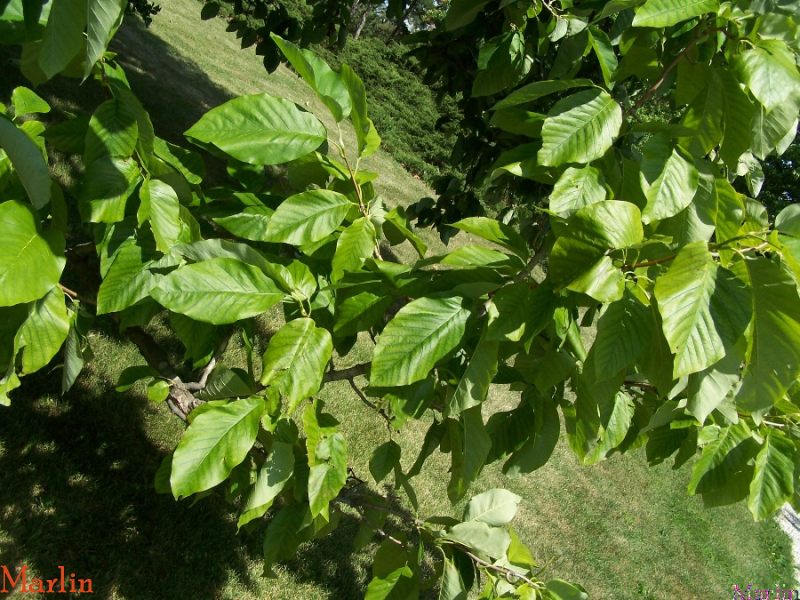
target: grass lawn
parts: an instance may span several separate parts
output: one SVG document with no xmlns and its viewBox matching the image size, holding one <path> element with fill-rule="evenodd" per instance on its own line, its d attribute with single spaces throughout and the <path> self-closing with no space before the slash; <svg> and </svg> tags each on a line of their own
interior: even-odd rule
<svg viewBox="0 0 800 600">
<path fill-rule="evenodd" d="M 236 514 L 216 495 L 193 504 L 154 494 L 151 479 L 163 456 L 174 448 L 183 426 L 163 407 L 148 403 L 141 389 L 120 395 L 113 384 L 124 367 L 143 363 L 136 350 L 100 324 L 90 340 L 96 356 L 67 397 L 58 397 L 59 371 L 44 372 L 25 379 L 12 407 L 0 413 L 0 565 L 27 565 L 36 576 L 53 577 L 61 564 L 82 578 L 92 577 L 97 597 L 127 599 L 345 599 L 361 597 L 368 580 L 370 553 L 350 551 L 358 522 L 346 515 L 334 536 L 305 545 L 296 559 L 279 567 L 277 581 L 261 578 L 261 536 L 236 536 Z M 495 467 L 486 469 L 474 492 L 502 485 L 525 497 L 515 525 L 546 569 L 543 575 L 581 582 L 594 598 L 729 598 L 732 583 L 788 587 L 792 579 L 789 541 L 774 522 L 754 523 L 744 505 L 706 510 L 698 499 L 685 496 L 689 469 L 647 468 L 642 452 L 611 459 L 593 468 L 580 467 L 563 442 L 548 465 L 525 478 L 506 480 Z M 201 22 L 195 0 L 168 0 L 148 31 L 132 21 L 120 33 L 113 47 L 123 55 L 133 87 L 151 112 L 158 133 L 177 139 L 204 111 L 235 95 L 263 91 L 291 98 L 325 119 L 324 113 L 295 75 L 283 68 L 268 77 L 252 51 L 241 51 L 222 21 Z M 366 475 L 370 448 L 387 438 L 382 422 L 356 399 L 344 382 L 325 389 L 328 409 L 343 423 L 356 473 Z M 422 181 L 410 176 L 386 154 L 379 153 L 364 166 L 381 173 L 378 189 L 390 205 L 406 204 L 430 193 Z M 435 454 L 416 482 L 424 515 L 451 513 L 445 496 L 447 457 Z M 412 423 L 395 438 L 403 448 L 404 465 L 411 464 L 426 427 Z M 66 97 L 70 84 L 52 83 L 41 92 L 60 107 L 76 109 L 92 95 Z M 498 385 L 486 410 L 513 405 L 516 397 Z M 340 360 L 343 365 L 364 360 L 366 341 Z M 0 100 L 6 100 L 16 82 L 0 78 Z M 177 350 L 175 343 L 156 325 L 167 350 Z M 241 360 L 241 349 L 234 340 L 230 357 Z M 265 320 L 268 328 L 278 324 L 275 318 Z"/>
</svg>

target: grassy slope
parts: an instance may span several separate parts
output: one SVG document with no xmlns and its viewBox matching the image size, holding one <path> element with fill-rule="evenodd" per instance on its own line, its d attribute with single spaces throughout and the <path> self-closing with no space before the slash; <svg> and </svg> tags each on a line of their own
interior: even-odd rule
<svg viewBox="0 0 800 600">
<path fill-rule="evenodd" d="M 97 358 L 65 399 L 56 397 L 58 372 L 28 378 L 13 407 L 0 416 L 0 564 L 28 564 L 33 571 L 47 577 L 59 563 L 94 581 L 100 597 L 135 599 L 172 598 L 359 598 L 368 579 L 369 553 L 350 554 L 349 544 L 358 523 L 348 516 L 332 538 L 306 545 L 298 558 L 280 568 L 277 582 L 260 578 L 260 539 L 236 537 L 235 517 L 219 498 L 206 498 L 192 508 L 151 492 L 152 475 L 164 454 L 174 447 L 182 427 L 162 408 L 146 404 L 140 389 L 125 395 L 113 392 L 113 382 L 124 367 L 142 362 L 131 346 L 102 331 L 91 337 Z M 666 465 L 649 470 L 640 453 L 587 468 L 579 467 L 563 443 L 550 463 L 529 477 L 505 482 L 496 469 L 486 470 L 475 491 L 505 484 L 526 498 L 515 525 L 548 570 L 543 574 L 582 582 L 594 598 L 725 597 L 732 583 L 753 582 L 763 587 L 789 582 L 791 575 L 788 541 L 773 522 L 754 524 L 743 506 L 706 510 L 697 499 L 685 497 L 688 470 L 671 471 Z M 201 23 L 194 0 L 170 0 L 149 31 L 131 25 L 121 32 L 116 46 L 126 58 L 132 83 L 153 114 L 157 129 L 175 138 L 205 110 L 236 94 L 266 91 L 292 98 L 322 116 L 323 112 L 294 75 L 283 69 L 267 78 L 257 57 L 239 49 L 220 21 Z M 381 423 L 340 383 L 325 392 L 329 410 L 343 422 L 357 472 L 365 474 L 369 448 L 387 437 Z M 381 192 L 391 204 L 410 202 L 430 192 L 384 154 L 379 154 L 366 166 L 381 173 Z M 446 458 L 436 454 L 417 482 L 423 514 L 448 514 L 441 473 L 447 469 Z M 425 429 L 411 425 L 398 438 L 408 465 Z M 491 399 L 493 408 L 514 403 L 514 396 L 498 388 Z M 343 359 L 345 364 L 364 359 L 365 344 Z"/>
</svg>

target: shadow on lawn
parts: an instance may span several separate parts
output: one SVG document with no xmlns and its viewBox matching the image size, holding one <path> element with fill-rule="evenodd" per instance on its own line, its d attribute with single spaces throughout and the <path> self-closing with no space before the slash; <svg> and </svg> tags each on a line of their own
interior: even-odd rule
<svg viewBox="0 0 800 600">
<path fill-rule="evenodd" d="M 0 421 L 0 520 L 0 564 L 16 567 L 26 564 L 34 577 L 56 577 L 59 564 L 82 578 L 91 578 L 97 597 L 119 596 L 128 599 L 199 599 L 219 597 L 232 576 L 255 593 L 257 572 L 250 566 L 261 558 L 260 532 L 247 539 L 236 534 L 236 514 L 217 494 L 203 499 L 194 506 L 153 492 L 153 476 L 164 455 L 141 428 L 146 412 L 155 410 L 143 401 L 115 394 L 110 380 L 97 387 L 110 390 L 102 397 L 79 380 L 68 396 L 55 402 L 56 377 L 31 376 Z M 313 582 L 334 597 L 359 597 L 363 594 L 364 574 L 355 572 L 349 551 L 358 525 L 354 517 L 344 516 L 336 535 L 306 545 L 300 558 L 285 565 L 297 582 Z M 158 418 L 173 418 L 159 410 Z"/>
</svg>

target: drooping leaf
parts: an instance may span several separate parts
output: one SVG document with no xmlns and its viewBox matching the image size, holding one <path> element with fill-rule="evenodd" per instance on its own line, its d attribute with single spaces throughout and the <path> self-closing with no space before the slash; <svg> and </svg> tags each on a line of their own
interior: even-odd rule
<svg viewBox="0 0 800 600">
<path fill-rule="evenodd" d="M 70 327 L 70 319 L 67 313 L 64 295 L 59 288 L 53 288 L 47 295 L 30 305 L 28 316 L 16 334 L 14 344 L 16 349 L 21 351 L 21 368 L 20 375 L 32 373 L 46 366 L 58 352 L 66 340 Z"/>
<path fill-rule="evenodd" d="M 182 206 L 174 188 L 163 181 L 151 179 L 146 181 L 141 185 L 140 194 L 141 203 L 140 214 L 146 213 L 150 222 L 157 249 L 166 255 L 175 245 L 182 243 L 190 243 L 200 239 L 199 225 L 189 211 Z"/>
<path fill-rule="evenodd" d="M 651 318 L 648 308 L 640 303 L 632 294 L 628 293 L 619 301 L 609 305 L 599 320 L 597 326 L 597 334 L 588 355 L 585 365 L 585 371 L 591 374 L 598 381 L 604 381 L 616 375 L 623 369 L 631 366 L 646 347 L 649 341 Z"/>
<path fill-rule="evenodd" d="M 695 166 L 682 156 L 678 150 L 664 143 L 664 139 L 654 138 L 645 149 L 640 178 L 648 202 L 642 213 L 642 219 L 645 224 L 676 215 L 690 204 L 697 190 L 699 174 Z"/>
<path fill-rule="evenodd" d="M 484 522 L 478 521 L 468 521 L 453 526 L 443 536 L 465 546 L 478 555 L 488 557 L 495 560 L 505 556 L 511 541 L 508 531 L 500 527 L 494 527 Z"/>
<path fill-rule="evenodd" d="M 89 165 L 96 160 L 107 157 L 125 159 L 131 157 L 137 144 L 139 134 L 137 117 L 130 105 L 115 99 L 106 101 L 97 108 L 90 119 L 85 141 L 84 158 L 85 163 Z"/>
<path fill-rule="evenodd" d="M 467 409 L 481 404 L 488 395 L 490 387 L 498 368 L 498 353 L 499 347 L 498 342 L 488 340 L 483 336 L 475 349 L 464 373 L 459 381 L 448 406 L 450 415 L 455 416 Z"/>
<path fill-rule="evenodd" d="M 334 231 L 346 217 L 353 204 L 345 195 L 329 190 L 318 189 L 290 196 L 277 209 L 268 223 L 266 235 L 270 241 L 301 245 L 320 241 Z"/>
<path fill-rule="evenodd" d="M 529 103 L 548 95 L 569 89 L 580 87 L 591 87 L 595 84 L 589 79 L 576 79 L 574 80 L 557 80 L 537 81 L 526 85 L 516 90 L 495 105 L 492 110 L 499 110 Z"/>
<path fill-rule="evenodd" d="M 351 101 L 348 89 L 339 74 L 332 70 L 328 64 L 309 50 L 303 49 L 271 32 L 270 36 L 292 66 L 303 79 L 315 92 L 330 111 L 337 122 L 347 117 L 351 112 Z"/>
<path fill-rule="evenodd" d="M 51 290 L 58 282 L 66 262 L 63 256 L 58 256 L 51 245 L 39 232 L 37 225 L 38 218 L 29 206 L 17 201 L 8 201 L 0 204 L 0 306 L 10 306 L 39 299 Z"/>
<path fill-rule="evenodd" d="M 524 240 L 514 228 L 496 220 L 485 217 L 469 217 L 452 224 L 453 227 L 477 236 L 488 241 L 495 243 L 508 249 L 522 257 L 527 257 L 528 253 L 527 245 Z"/>
<path fill-rule="evenodd" d="M 373 452 L 369 462 L 369 469 L 372 476 L 376 483 L 383 481 L 394 469 L 399 463 L 401 455 L 401 447 L 395 442 L 391 440 L 377 447 Z"/>
<path fill-rule="evenodd" d="M 447 30 L 454 30 L 470 24 L 477 16 L 484 7 L 488 4 L 490 0 L 454 0 L 449 6 L 445 19 L 445 26 Z"/>
<path fill-rule="evenodd" d="M 50 79 L 70 65 L 70 64 L 83 49 L 84 43 L 83 35 L 87 20 L 87 3 L 70 0 L 53 0 L 49 18 L 38 54 L 38 64 L 46 79 Z"/>
<path fill-rule="evenodd" d="M 292 444 L 275 441 L 271 445 L 270 452 L 260 470 L 255 484 L 247 499 L 244 509 L 240 515 L 237 526 L 240 528 L 250 522 L 264 515 L 270 507 L 277 496 L 283 489 L 293 473 L 295 460 Z"/>
<path fill-rule="evenodd" d="M 171 311 L 186 315 L 198 321 L 216 324 L 230 323 L 262 313 L 281 300 L 283 295 L 271 280 L 258 269 L 240 261 L 228 258 L 217 258 L 181 267 L 162 278 L 151 292 L 153 298 Z"/>
<path fill-rule="evenodd" d="M 596 167 L 586 166 L 579 169 L 571 167 L 567 168 L 556 183 L 550 195 L 549 207 L 552 212 L 563 218 L 568 218 L 576 211 L 586 206 L 605 200 L 607 196 L 602 173 Z"/>
<path fill-rule="evenodd" d="M 365 217 L 360 217 L 345 229 L 341 234 L 337 243 L 332 263 L 332 272 L 331 277 L 333 281 L 338 281 L 348 271 L 357 271 L 366 259 L 370 257 L 375 249 L 376 241 L 376 230 L 371 221 Z"/>
<path fill-rule="evenodd" d="M 781 432 L 772 430 L 765 438 L 764 443 L 756 458 L 754 476 L 750 484 L 750 492 L 748 502 L 748 507 L 756 520 L 762 520 L 774 514 L 787 502 L 791 500 L 794 494 L 794 481 L 796 448 L 793 442 Z"/>
<path fill-rule="evenodd" d="M 262 385 L 276 385 L 288 404 L 286 411 L 290 415 L 301 401 L 312 396 L 320 389 L 324 372 L 332 354 L 333 346 L 330 334 L 327 330 L 316 327 L 314 321 L 308 318 L 299 318 L 286 323 L 270 340 L 264 355 L 261 379 Z"/>
<path fill-rule="evenodd" d="M 265 409 L 264 400 L 259 397 L 250 397 L 212 408 L 197 416 L 192 422 L 182 437 L 173 456 L 170 483 L 173 495 L 177 499 L 210 489 L 226 479 L 234 467 L 241 463 L 255 442 L 261 417 Z"/>
<path fill-rule="evenodd" d="M 504 489 L 493 489 L 472 497 L 466 507 L 463 521 L 473 521 L 484 522 L 491 526 L 502 526 L 512 521 L 517 511 L 518 506 L 523 498 Z"/>
<path fill-rule="evenodd" d="M 463 335 L 470 312 L 464 306 L 464 301 L 457 297 L 443 298 L 421 298 L 413 301 L 403 307 L 387 325 L 377 340 L 370 375 L 371 386 L 388 387 L 407 385 L 425 378 L 438 361 L 443 358 L 457 346 Z"/>
<path fill-rule="evenodd" d="M 42 208 L 50 202 L 51 194 L 51 182 L 47 165 L 39 149 L 30 138 L 7 119 L 0 117 L 0 147 L 8 156 L 33 206 L 38 209 Z"/>
<path fill-rule="evenodd" d="M 559 166 L 565 163 L 588 163 L 603 156 L 611 147 L 618 134 L 622 121 L 622 110 L 614 99 L 604 91 L 593 89 L 576 93 L 557 102 L 548 114 L 542 129 L 542 147 L 538 153 L 538 162 L 546 166 Z"/>
<path fill-rule="evenodd" d="M 84 70 L 84 76 L 88 76 L 96 62 L 101 58 L 117 28 L 120 24 L 127 4 L 126 0 L 89 0 L 87 18 L 87 55 Z"/>
<path fill-rule="evenodd" d="M 316 117 L 299 109 L 293 102 L 263 94 L 238 97 L 206 113 L 185 135 L 192 140 L 212 145 L 236 159 L 249 164 L 261 166 L 286 163 L 301 157 L 317 149 L 327 138 L 326 130 Z"/>
<path fill-rule="evenodd" d="M 800 78 L 793 54 L 781 40 L 764 40 L 757 46 L 746 50 L 737 56 L 736 67 L 742 79 L 755 97 L 768 111 L 777 107 L 798 94 L 797 90 L 800 83 Z"/>
<path fill-rule="evenodd" d="M 750 319 L 748 296 L 743 283 L 727 270 L 717 264 L 704 242 L 696 242 L 683 247 L 665 274 L 656 279 L 655 294 L 663 322 L 663 331 L 672 351 L 676 356 L 673 374 L 675 378 L 704 370 L 720 360 L 744 332 Z"/>
<path fill-rule="evenodd" d="M 269 241 L 267 234 L 267 228 L 270 220 L 274 212 L 271 208 L 264 206 L 247 206 L 241 212 L 225 217 L 218 217 L 213 219 L 215 223 L 219 225 L 229 232 L 239 237 L 247 240 L 260 242 Z"/>
<path fill-rule="evenodd" d="M 352 106 L 352 110 L 350 114 L 350 119 L 355 130 L 358 147 L 359 157 L 364 158 L 374 153 L 380 145 L 381 139 L 372 121 L 368 116 L 366 91 L 363 82 L 347 64 L 343 64 L 340 71 L 340 75 L 349 93 Z"/>
<path fill-rule="evenodd" d="M 482 418 L 480 406 L 475 406 L 462 412 L 458 421 L 448 420 L 451 450 L 451 476 L 447 489 L 448 496 L 453 504 L 464 496 L 471 485 L 475 482 L 484 466 L 491 449 L 491 441 Z"/>
</svg>

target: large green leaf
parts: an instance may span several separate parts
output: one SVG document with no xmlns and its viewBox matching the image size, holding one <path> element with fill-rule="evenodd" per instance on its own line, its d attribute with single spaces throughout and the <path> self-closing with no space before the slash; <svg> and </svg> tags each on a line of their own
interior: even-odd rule
<svg viewBox="0 0 800 600">
<path fill-rule="evenodd" d="M 701 371 L 721 360 L 742 335 L 750 320 L 750 312 L 747 292 L 743 283 L 729 271 L 719 266 L 704 242 L 696 242 L 683 247 L 667 271 L 656 280 L 655 294 L 663 322 L 663 332 L 675 356 L 674 373 L 675 378 Z"/>
<path fill-rule="evenodd" d="M 316 327 L 314 321 L 308 318 L 299 318 L 286 323 L 270 340 L 264 355 L 261 379 L 262 385 L 276 385 L 288 403 L 286 413 L 291 414 L 301 401 L 312 396 L 320 389 L 324 372 L 332 353 L 332 339 L 327 330 Z"/>
<path fill-rule="evenodd" d="M 637 9 L 633 21 L 633 27 L 668 27 L 689 19 L 712 12 L 716 13 L 719 8 L 719 0 L 649 0 Z"/>
<path fill-rule="evenodd" d="M 284 487 L 293 473 L 295 460 L 292 445 L 284 442 L 274 441 L 271 446 L 269 455 L 260 469 L 256 482 L 249 495 L 245 507 L 238 519 L 238 528 L 265 514 Z"/>
<path fill-rule="evenodd" d="M 623 299 L 608 306 L 597 323 L 597 334 L 588 354 L 584 370 L 597 381 L 604 381 L 617 375 L 621 370 L 631 366 L 649 343 L 652 320 L 648 308 L 640 303 L 630 292 Z"/>
<path fill-rule="evenodd" d="M 28 316 L 15 336 L 15 349 L 22 349 L 21 369 L 20 375 L 34 372 L 47 365 L 60 349 L 67 337 L 71 321 L 67 313 L 64 295 L 59 288 L 54 288 L 47 295 L 30 305 Z"/>
<path fill-rule="evenodd" d="M 352 108 L 350 118 L 354 128 L 358 145 L 359 157 L 365 157 L 374 153 L 380 145 L 381 139 L 376 130 L 373 121 L 368 117 L 366 92 L 363 82 L 347 64 L 343 64 L 340 73 L 343 82 L 349 91 Z"/>
<path fill-rule="evenodd" d="M 576 93 L 557 102 L 548 114 L 542 129 L 542 147 L 538 153 L 538 162 L 546 166 L 557 166 L 567 163 L 588 163 L 603 156 L 611 147 L 619 132 L 622 121 L 622 111 L 616 101 L 606 92 L 596 89 L 592 89 Z"/>
<path fill-rule="evenodd" d="M 782 397 L 786 390 L 796 379 L 800 370 L 800 300 L 794 280 L 783 265 L 766 258 L 745 260 L 746 271 L 749 276 L 752 296 L 753 324 L 742 385 L 736 399 L 737 404 L 746 410 L 763 412 Z"/>
<path fill-rule="evenodd" d="M 121 311 L 148 296 L 156 281 L 156 277 L 145 268 L 149 261 L 144 248 L 133 238 L 128 238 L 120 246 L 116 252 L 109 268 L 102 281 L 97 296 L 97 314 L 104 314 Z"/>
<path fill-rule="evenodd" d="M 492 109 L 496 110 L 513 107 L 532 102 L 542 97 L 558 92 L 578 87 L 591 87 L 595 84 L 589 79 L 577 79 L 575 80 L 553 80 L 537 81 L 526 85 L 516 90 L 504 99 L 497 103 Z"/>
<path fill-rule="evenodd" d="M 332 70 L 326 62 L 309 50 L 303 49 L 271 32 L 270 37 L 278 47 L 295 70 L 314 91 L 331 112 L 337 122 L 348 116 L 351 111 L 351 102 L 348 90 L 339 74 Z"/>
<path fill-rule="evenodd" d="M 751 457 L 751 450 L 754 445 L 752 433 L 744 420 L 740 420 L 738 424 L 728 426 L 720 429 L 717 425 L 708 426 L 699 432 L 702 437 L 709 430 L 713 430 L 715 435 L 704 445 L 700 456 L 694 464 L 688 488 L 690 494 L 710 492 L 723 486 L 735 472 L 741 469 L 743 463 L 747 462 Z"/>
<path fill-rule="evenodd" d="M 389 387 L 407 385 L 425 378 L 438 361 L 456 348 L 464 334 L 466 323 L 471 312 L 464 307 L 464 301 L 458 297 L 443 298 L 421 298 L 413 301 L 403 307 L 387 325 L 377 340 L 370 376 L 370 385 L 378 387 Z"/>
<path fill-rule="evenodd" d="M 96 160 L 103 157 L 120 158 L 128 158 L 132 156 L 138 140 L 139 133 L 137 116 L 130 105 L 117 99 L 112 99 L 106 101 L 97 108 L 90 119 L 85 141 L 84 160 L 85 164 L 89 165 Z"/>
<path fill-rule="evenodd" d="M 0 116 L 0 148 L 6 152 L 33 206 L 38 209 L 44 207 L 50 202 L 51 194 L 51 182 L 47 165 L 40 150 L 27 135 L 8 120 Z"/>
<path fill-rule="evenodd" d="M 259 397 L 251 397 L 208 409 L 194 419 L 182 437 L 173 455 L 170 483 L 174 498 L 180 499 L 209 489 L 222 482 L 229 476 L 232 469 L 242 462 L 255 442 L 261 417 L 265 409 L 264 400 Z"/>
<path fill-rule="evenodd" d="M 51 78 L 66 68 L 84 48 L 84 31 L 87 20 L 87 2 L 71 0 L 53 0 L 50 16 L 39 50 L 38 59 L 38 64 L 47 79 Z"/>
<path fill-rule="evenodd" d="M 637 206 L 629 202 L 617 200 L 604 200 L 589 205 L 577 210 L 570 219 L 565 234 L 570 237 L 581 240 L 603 248 L 620 249 L 627 248 L 638 244 L 643 240 L 642 215 Z"/>
<path fill-rule="evenodd" d="M 87 27 L 87 54 L 84 73 L 85 77 L 89 75 L 94 65 L 103 55 L 113 35 L 121 23 L 127 4 L 126 0 L 88 0 Z"/>
<path fill-rule="evenodd" d="M 549 204 L 549 209 L 560 217 L 567 218 L 576 211 L 591 204 L 605 200 L 607 195 L 602 174 L 599 169 L 592 166 L 586 166 L 578 169 L 571 167 L 567 168 L 556 183 L 550 195 Z"/>
<path fill-rule="evenodd" d="M 316 117 L 299 109 L 293 102 L 263 94 L 238 97 L 206 113 L 185 135 L 194 141 L 210 144 L 240 161 L 255 165 L 272 165 L 290 162 L 315 150 L 328 139 L 326 130 Z"/>
<path fill-rule="evenodd" d="M 158 250 L 166 254 L 176 245 L 182 243 L 190 243 L 200 238 L 199 226 L 189 211 L 181 205 L 175 189 L 163 181 L 157 180 L 147 180 L 141 185 L 140 196 L 141 201 L 140 214 L 147 213 Z"/>
<path fill-rule="evenodd" d="M 45 114 L 50 112 L 51 108 L 47 102 L 37 94 L 25 86 L 21 86 L 14 89 L 11 96 L 11 100 L 14 111 L 14 116 L 18 117 L 29 114 Z"/>
<path fill-rule="evenodd" d="M 641 166 L 640 181 L 648 202 L 642 213 L 642 220 L 647 223 L 668 218 L 678 214 L 690 204 L 697 190 L 699 179 L 699 174 L 695 166 L 680 154 L 676 148 L 672 148 L 664 139 L 655 138 L 646 146 Z"/>
<path fill-rule="evenodd" d="M 229 232 L 243 239 L 260 242 L 269 240 L 266 233 L 268 224 L 274 212 L 269 206 L 255 206 L 248 206 L 240 212 L 230 216 L 214 218 L 214 222 L 222 227 Z"/>
<path fill-rule="evenodd" d="M 777 150 L 778 154 L 782 153 L 781 142 L 790 133 L 792 141 L 797 130 L 797 108 L 790 103 L 784 103 L 767 112 L 762 105 L 755 110 L 755 116 L 752 122 L 752 151 L 755 156 L 762 160 Z"/>
<path fill-rule="evenodd" d="M 286 560 L 293 556 L 303 539 L 299 534 L 306 526 L 310 519 L 308 506 L 304 503 L 296 503 L 283 507 L 270 521 L 265 536 L 263 545 L 264 561 L 264 576 L 276 576 L 272 570 L 272 565 L 279 560 Z"/>
<path fill-rule="evenodd" d="M 481 412 L 481 406 L 475 406 L 462 412 L 458 421 L 448 419 L 451 460 L 451 476 L 447 489 L 449 500 L 454 504 L 465 495 L 472 483 L 476 481 L 485 463 L 491 449 L 492 441 L 486 429 Z"/>
<path fill-rule="evenodd" d="M 762 520 L 772 515 L 793 498 L 794 494 L 794 478 L 796 449 L 794 443 L 781 432 L 772 430 L 765 438 L 764 443 L 756 458 L 754 475 L 750 485 L 750 492 L 748 502 L 748 507 L 756 520 Z"/>
<path fill-rule="evenodd" d="M 217 258 L 181 267 L 162 278 L 151 293 L 156 300 L 171 311 L 186 315 L 198 321 L 216 324 L 230 323 L 263 313 L 281 300 L 283 295 L 269 278 L 256 268 L 240 261 L 228 258 Z"/>
<path fill-rule="evenodd" d="M 17 201 L 8 201 L 0 204 L 0 306 L 10 306 L 35 300 L 42 297 L 57 284 L 66 261 L 62 256 L 58 256 L 49 242 L 39 234 L 37 224 L 38 218 L 29 206 Z"/>
<path fill-rule="evenodd" d="M 517 511 L 518 506 L 523 498 L 505 489 L 492 489 L 471 498 L 465 509 L 463 520 L 483 522 L 491 526 L 502 526 L 512 521 Z"/>
<path fill-rule="evenodd" d="M 125 159 L 105 157 L 94 161 L 87 167 L 79 194 L 80 201 L 89 221 L 95 223 L 113 223 L 121 221 L 125 218 L 125 213 L 128 200 L 142 180 L 141 172 L 135 160 L 131 158 Z"/>
<path fill-rule="evenodd" d="M 324 189 L 316 189 L 291 196 L 284 201 L 273 214 L 267 227 L 267 236 L 270 241 L 301 245 L 321 241 L 339 226 L 354 205 L 344 194 Z"/>
<path fill-rule="evenodd" d="M 724 129 L 723 138 L 719 151 L 720 156 L 731 171 L 737 169 L 739 159 L 743 153 L 749 149 L 751 144 L 751 123 L 755 113 L 755 106 L 747 93 L 742 88 L 737 78 L 729 70 L 723 70 L 719 73 L 722 83 L 724 110 Z"/>
<path fill-rule="evenodd" d="M 491 242 L 495 243 L 508 249 L 525 258 L 528 254 L 527 246 L 524 240 L 514 228 L 497 220 L 485 217 L 469 217 L 452 224 L 453 227 L 472 234 Z"/>
<path fill-rule="evenodd" d="M 797 101 L 800 78 L 793 53 L 789 50 L 783 41 L 777 40 L 761 41 L 760 45 L 744 51 L 737 57 L 736 65 L 741 77 L 757 100 L 768 110 L 772 110 L 788 100 Z"/>
<path fill-rule="evenodd" d="M 344 230 L 337 241 L 336 250 L 332 262 L 332 270 L 331 277 L 333 281 L 337 281 L 348 271 L 357 271 L 367 258 L 371 256 L 376 246 L 376 230 L 371 221 L 365 217 L 360 217 Z"/>
<path fill-rule="evenodd" d="M 469 521 L 454 525 L 444 534 L 445 538 L 454 541 L 467 547 L 475 554 L 495 560 L 504 557 L 511 541 L 508 531 L 501 527 L 494 527 L 484 522 L 478 521 Z"/>
</svg>

